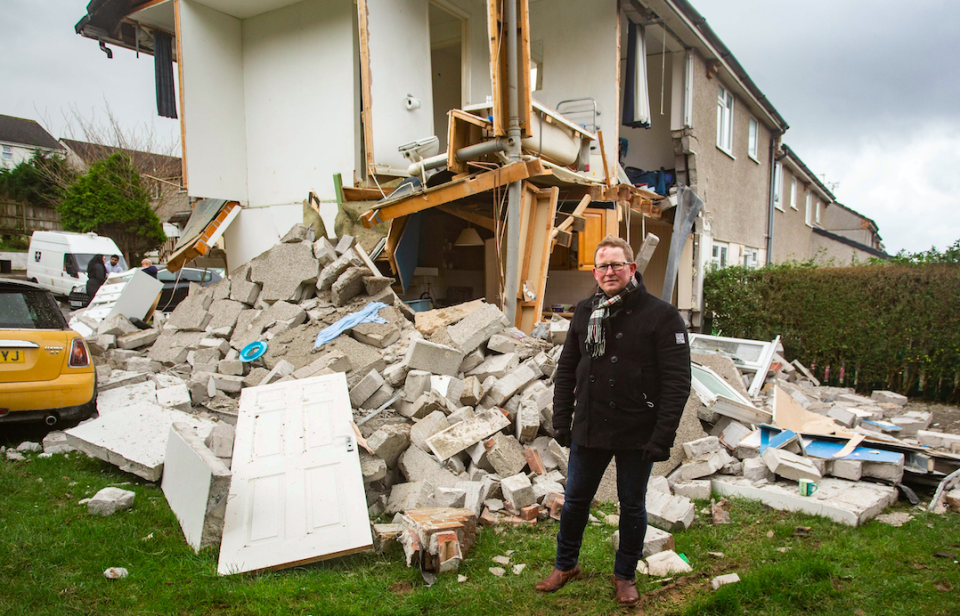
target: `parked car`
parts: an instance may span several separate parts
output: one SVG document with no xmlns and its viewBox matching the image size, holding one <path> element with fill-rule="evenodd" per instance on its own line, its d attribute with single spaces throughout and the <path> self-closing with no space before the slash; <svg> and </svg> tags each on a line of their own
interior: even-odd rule
<svg viewBox="0 0 960 616">
<path fill-rule="evenodd" d="M 188 295 L 190 283 L 200 284 L 203 288 L 217 283 L 222 279 L 222 275 L 215 269 L 183 268 L 175 273 L 165 269 L 158 270 L 158 280 L 163 283 L 163 287 L 158 304 L 157 309 L 166 312 L 174 310 Z"/>
<path fill-rule="evenodd" d="M 0 278 L 0 425 L 16 422 L 42 421 L 51 426 L 61 423 L 75 423 L 96 415 L 96 374 L 89 350 L 81 335 L 71 330 L 51 293 L 40 285 L 19 280 Z"/>
<path fill-rule="evenodd" d="M 28 278 L 55 294 L 67 296 L 75 289 L 85 294 L 85 285 L 87 281 L 87 267 L 91 258 L 96 254 L 111 255 L 116 254 L 120 256 L 120 264 L 124 270 L 128 268 L 120 250 L 112 239 L 92 233 L 78 233 L 59 231 L 36 231 L 32 234 L 28 253 L 26 273 Z"/>
</svg>

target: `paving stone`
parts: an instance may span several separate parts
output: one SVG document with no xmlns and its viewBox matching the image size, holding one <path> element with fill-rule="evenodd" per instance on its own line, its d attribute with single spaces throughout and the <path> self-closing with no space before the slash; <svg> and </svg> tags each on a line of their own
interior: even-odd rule
<svg viewBox="0 0 960 616">
<path fill-rule="evenodd" d="M 472 351 L 508 326 L 509 322 L 503 314 L 495 305 L 485 304 L 455 324 L 447 328 L 449 334 L 457 348 L 465 354 Z"/>
<path fill-rule="evenodd" d="M 463 353 L 457 349 L 436 344 L 423 340 L 414 340 L 410 346 L 403 362 L 411 369 L 423 370 L 435 374 L 442 374 L 455 376 L 463 359 Z"/>
<path fill-rule="evenodd" d="M 278 244 L 260 256 L 251 263 L 250 274 L 250 281 L 261 284 L 260 301 L 270 303 L 278 301 L 299 302 L 303 297 L 305 288 L 311 287 L 316 283 L 319 272 L 319 265 L 313 254 L 312 245 L 305 243 L 295 243 L 291 244 Z"/>
<path fill-rule="evenodd" d="M 389 468 L 396 468 L 399 457 L 409 447 L 411 426 L 407 424 L 387 424 L 375 431 L 367 440 L 368 446 L 374 450 L 375 454 L 386 462 Z"/>
<path fill-rule="evenodd" d="M 87 501 L 88 514 L 108 517 L 117 511 L 128 509 L 133 506 L 136 494 L 134 492 L 115 487 L 107 487 L 98 491 L 92 498 Z"/>
<path fill-rule="evenodd" d="M 499 476 L 505 477 L 517 474 L 526 466 L 526 460 L 523 454 L 523 448 L 515 437 L 498 432 L 490 439 L 484 443 L 487 459 Z"/>
</svg>

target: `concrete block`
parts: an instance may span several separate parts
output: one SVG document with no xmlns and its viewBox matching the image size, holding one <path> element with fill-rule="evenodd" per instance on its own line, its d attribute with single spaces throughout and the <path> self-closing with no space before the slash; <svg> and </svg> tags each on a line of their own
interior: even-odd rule
<svg viewBox="0 0 960 616">
<path fill-rule="evenodd" d="M 146 381 L 99 392 L 97 399 L 97 407 L 99 414 L 104 415 L 109 414 L 142 404 L 157 404 L 156 383 L 152 381 Z"/>
<path fill-rule="evenodd" d="M 457 477 L 443 467 L 435 458 L 418 447 L 408 447 L 399 458 L 398 465 L 401 471 L 408 481 L 414 482 L 419 481 L 426 481 L 436 487 L 453 487 L 459 481 Z"/>
<path fill-rule="evenodd" d="M 212 374 L 211 377 L 217 389 L 224 392 L 231 393 L 239 393 L 243 387 L 243 377 L 241 376 L 218 374 Z"/>
<path fill-rule="evenodd" d="M 160 372 L 163 368 L 161 363 L 150 359 L 146 357 L 132 357 L 124 361 L 124 370 L 131 372 L 155 373 Z M 98 383 L 102 383 L 98 374 Z"/>
<path fill-rule="evenodd" d="M 432 435 L 426 439 L 426 444 L 429 448 L 439 459 L 444 460 L 462 451 L 498 432 L 510 424 L 508 420 L 499 410 L 489 409 L 477 413 L 475 417 L 458 423 Z"/>
<path fill-rule="evenodd" d="M 693 502 L 688 497 L 667 494 L 656 490 L 648 490 L 645 501 L 648 518 L 650 524 L 667 531 L 674 532 L 688 528 L 695 518 L 695 510 Z"/>
<path fill-rule="evenodd" d="M 493 335 L 487 342 L 486 346 L 487 350 L 502 354 L 509 353 L 516 351 L 519 342 L 516 338 L 501 333 Z"/>
<path fill-rule="evenodd" d="M 404 384 L 404 399 L 411 402 L 415 401 L 424 394 L 432 391 L 431 379 L 432 373 L 422 370 L 410 370 L 407 374 Z"/>
<path fill-rule="evenodd" d="M 217 458 L 232 458 L 235 438 L 235 429 L 233 425 L 223 422 L 218 422 L 213 428 L 205 439 L 204 444 Z"/>
<path fill-rule="evenodd" d="M 103 334 L 105 335 L 98 335 L 96 339 L 96 344 L 100 346 L 102 350 L 106 351 L 113 348 L 116 348 L 116 342 L 117 336 L 115 335 Z M 91 352 L 96 355 L 98 353 L 91 348 Z"/>
<path fill-rule="evenodd" d="M 545 478 L 537 476 L 533 482 L 533 486 L 534 492 L 537 502 L 543 503 L 546 498 L 549 494 L 564 494 L 564 488 L 562 484 L 554 481 L 545 480 Z M 536 481 L 536 479 L 540 479 L 540 481 Z"/>
<path fill-rule="evenodd" d="M 464 501 L 461 507 L 471 510 L 474 514 L 479 516 L 478 512 L 482 512 L 482 508 L 483 504 L 481 498 L 483 484 L 478 481 L 461 481 L 456 484 L 455 488 L 464 492 Z"/>
<path fill-rule="evenodd" d="M 184 382 L 170 387 L 160 388 L 156 390 L 156 400 L 158 405 L 166 407 L 188 412 L 191 410 L 191 399 L 189 390 L 186 383 Z"/>
<path fill-rule="evenodd" d="M 469 406 L 474 406 L 480 402 L 481 396 L 480 397 L 481 386 L 480 381 L 474 376 L 470 376 L 463 380 L 463 388 L 460 397 L 460 403 Z"/>
<path fill-rule="evenodd" d="M 241 303 L 247 306 L 252 306 L 257 304 L 262 288 L 261 284 L 245 280 L 237 280 L 231 279 L 231 284 L 230 299 Z"/>
<path fill-rule="evenodd" d="M 207 310 L 212 302 L 212 294 L 191 283 L 189 294 L 176 308 L 171 314 L 168 321 L 169 327 L 182 331 L 204 331 L 212 318 Z"/>
<path fill-rule="evenodd" d="M 350 397 L 351 405 L 355 408 L 360 408 L 384 383 L 383 377 L 376 370 L 370 370 L 350 391 Z"/>
<path fill-rule="evenodd" d="M 222 535 L 226 503 L 231 481 L 231 473 L 223 461 L 207 448 L 191 426 L 176 422 L 171 425 L 166 447 L 163 477 L 161 486 L 169 505 L 179 521 L 188 544 L 197 551 L 204 547 L 219 544 Z"/>
<path fill-rule="evenodd" d="M 745 459 L 742 461 L 743 467 L 743 477 L 748 480 L 754 483 L 763 482 L 771 482 L 775 480 L 775 474 L 770 470 L 765 462 L 759 457 Z"/>
<path fill-rule="evenodd" d="M 832 461 L 832 466 L 830 474 L 836 477 L 852 481 L 859 481 L 862 476 L 862 462 L 857 460 L 836 459 Z"/>
<path fill-rule="evenodd" d="M 459 304 L 445 308 L 422 312 L 415 313 L 415 328 L 425 336 L 431 336 L 439 329 L 453 324 L 461 320 L 486 304 L 483 300 L 475 300 L 470 302 Z"/>
<path fill-rule="evenodd" d="M 405 364 L 412 370 L 421 370 L 435 374 L 441 374 L 456 376 L 464 355 L 461 351 L 453 348 L 436 344 L 423 340 L 415 340 L 410 346 L 404 360 Z"/>
<path fill-rule="evenodd" d="M 281 359 L 275 365 L 259 382 L 258 385 L 267 385 L 285 376 L 291 375 L 295 372 L 295 368 L 293 364 L 285 360 Z"/>
<path fill-rule="evenodd" d="M 533 487 L 528 477 L 524 473 L 519 473 L 514 475 L 503 478 L 500 483 L 504 498 L 508 505 L 516 511 L 528 506 L 536 504 L 536 497 L 534 493 Z"/>
<path fill-rule="evenodd" d="M 720 449 L 711 453 L 704 454 L 697 458 L 690 460 L 685 460 L 679 468 L 681 477 L 683 481 L 689 481 L 714 474 L 734 460 L 724 449 Z M 707 437 L 715 440 L 719 448 L 719 443 L 716 437 Z"/>
<path fill-rule="evenodd" d="M 668 550 L 674 550 L 675 546 L 673 535 L 652 526 L 648 526 L 645 534 L 642 557 L 646 558 L 655 554 Z M 618 529 L 611 538 L 614 551 L 619 550 L 619 543 L 620 538 Z"/>
<path fill-rule="evenodd" d="M 921 445 L 949 452 L 960 453 L 960 434 L 955 434 L 918 430 L 917 435 L 918 440 Z"/>
<path fill-rule="evenodd" d="M 144 347 L 154 343 L 159 338 L 160 332 L 152 328 L 145 330 L 140 330 L 117 337 L 116 343 L 119 348 L 126 350 L 131 350 Z"/>
<path fill-rule="evenodd" d="M 95 330 L 98 336 L 107 335 L 120 336 L 140 331 L 137 327 L 130 322 L 128 318 L 121 314 L 117 314 L 100 322 Z"/>
<path fill-rule="evenodd" d="M 434 411 L 421 419 L 410 429 L 410 439 L 413 444 L 426 452 L 430 452 L 431 448 L 427 445 L 427 440 L 434 435 L 439 432 L 450 427 L 445 414 L 441 411 Z"/>
<path fill-rule="evenodd" d="M 498 475 L 505 477 L 517 474 L 526 466 L 526 460 L 523 454 L 523 448 L 516 438 L 497 432 L 491 439 L 487 440 L 484 444 L 488 461 L 493 467 Z"/>
<path fill-rule="evenodd" d="M 721 445 L 717 436 L 710 436 L 685 443 L 683 445 L 684 452 L 687 458 L 691 459 L 721 451 Z"/>
<path fill-rule="evenodd" d="M 929 427 L 932 415 L 930 413 L 918 412 L 908 412 L 901 415 L 893 416 L 889 421 L 902 428 L 897 435 L 899 438 L 908 437 L 916 437 L 920 430 L 925 430 Z"/>
<path fill-rule="evenodd" d="M 312 286 L 316 283 L 319 272 L 319 265 L 313 254 L 312 245 L 305 243 L 281 244 L 275 246 L 251 262 L 250 273 L 250 281 L 263 285 L 259 301 L 270 303 L 278 301 L 299 302 L 302 298 L 305 287 Z"/>
<path fill-rule="evenodd" d="M 330 350 L 309 364 L 293 372 L 292 376 L 297 379 L 303 379 L 318 375 L 325 370 L 333 372 L 345 372 L 351 369 L 352 365 L 350 359 L 340 351 L 336 350 Z"/>
<path fill-rule="evenodd" d="M 75 449 L 67 444 L 67 440 L 65 434 L 61 431 L 50 431 L 42 440 L 42 444 L 43 452 L 49 454 L 69 453 Z"/>
<path fill-rule="evenodd" d="M 362 478 L 364 484 L 367 484 L 382 480 L 386 477 L 388 471 L 387 466 L 385 461 L 377 456 L 372 455 L 362 450 L 359 453 Z"/>
<path fill-rule="evenodd" d="M 646 559 L 646 573 L 652 577 L 667 577 L 692 571 L 691 566 L 672 550 L 666 550 L 652 555 Z"/>
<path fill-rule="evenodd" d="M 472 407 L 464 406 L 451 413 L 447 418 L 447 420 L 450 426 L 466 421 L 475 419 L 476 415 Z"/>
<path fill-rule="evenodd" d="M 465 354 L 474 350 L 495 334 L 501 331 L 510 324 L 501 311 L 495 305 L 485 304 L 461 320 L 447 328 L 451 338 L 457 347 Z"/>
<path fill-rule="evenodd" d="M 395 484 L 392 488 L 385 509 L 385 514 L 395 514 L 425 506 L 433 494 L 436 488 L 427 482 L 423 481 Z"/>
<path fill-rule="evenodd" d="M 511 372 L 519 365 L 519 357 L 515 352 L 502 355 L 498 355 L 494 354 L 487 357 L 478 365 L 467 373 L 468 376 L 474 376 L 482 383 L 490 377 L 494 377 L 498 380 Z"/>
<path fill-rule="evenodd" d="M 183 363 L 186 359 L 188 352 L 198 346 L 200 341 L 204 336 L 203 331 L 177 331 L 170 328 L 162 332 L 149 351 L 146 357 L 167 365 Z"/>
<path fill-rule="evenodd" d="M 322 237 L 313 242 L 313 249 L 314 257 L 318 260 L 320 267 L 324 267 L 335 261 L 338 255 L 334 247 L 326 237 Z"/>
<path fill-rule="evenodd" d="M 222 359 L 217 364 L 217 370 L 220 374 L 236 376 L 245 376 L 250 368 L 250 364 L 237 359 Z"/>
<path fill-rule="evenodd" d="M 171 424 L 176 421 L 188 424 L 205 437 L 213 427 L 213 423 L 190 414 L 161 407 L 155 404 L 141 403 L 122 412 L 108 414 L 66 431 L 67 441 L 70 446 L 150 481 L 158 481 L 161 476 L 168 435 Z"/>
<path fill-rule="evenodd" d="M 886 481 L 895 484 L 901 483 L 904 467 L 904 460 L 902 456 L 897 463 L 863 462 L 861 467 L 862 477 L 869 477 Z"/>
<path fill-rule="evenodd" d="M 647 489 L 660 491 L 669 494 L 673 493 L 667 478 L 661 475 L 652 475 L 648 481 Z"/>
<path fill-rule="evenodd" d="M 460 365 L 459 372 L 464 373 L 468 373 L 481 364 L 484 360 L 484 355 L 482 348 L 478 348 L 466 355 Z"/>
<path fill-rule="evenodd" d="M 755 486 L 745 479 L 723 476 L 712 479 L 713 491 L 725 497 L 735 496 L 759 501 L 777 510 L 800 512 L 823 517 L 851 526 L 858 526 L 875 517 L 897 500 L 897 491 L 895 487 L 866 482 L 853 482 L 827 477 L 817 481 L 818 489 L 812 496 L 806 497 L 800 495 L 795 481 L 786 482 L 780 481 L 762 486 Z"/>
<path fill-rule="evenodd" d="M 538 378 L 540 375 L 527 365 L 522 365 L 509 374 L 498 380 L 491 390 L 487 394 L 493 404 L 498 406 L 512 396 L 519 390 Z"/>
<path fill-rule="evenodd" d="M 536 437 L 540 427 L 541 419 L 541 415 L 534 401 L 522 402 L 516 417 L 516 436 L 519 441 L 524 444 L 532 443 Z"/>
<path fill-rule="evenodd" d="M 445 414 L 455 411 L 446 399 L 438 393 L 432 391 L 422 395 L 414 402 L 407 407 L 400 407 L 400 413 L 412 419 L 421 419 L 426 416 L 435 411 L 441 411 Z"/>
<path fill-rule="evenodd" d="M 388 402 L 393 398 L 395 391 L 386 381 L 363 405 L 364 408 L 372 410 L 376 410 Z"/>
<path fill-rule="evenodd" d="M 881 390 L 876 390 L 871 393 L 870 399 L 879 403 L 895 404 L 902 407 L 908 403 L 908 397 L 891 391 Z"/>
<path fill-rule="evenodd" d="M 821 474 L 809 459 L 783 450 L 769 447 L 761 453 L 761 458 L 771 471 L 779 476 L 796 481 L 802 478 L 810 479 L 815 481 L 821 478 Z"/>
<path fill-rule="evenodd" d="M 385 324 L 375 323 L 361 323 L 353 328 L 351 331 L 352 336 L 360 342 L 379 348 L 386 348 L 395 343 L 400 338 L 400 329 L 396 326 L 389 323 Z"/>
<path fill-rule="evenodd" d="M 409 371 L 409 366 L 402 362 L 398 362 L 389 366 L 382 371 L 385 381 L 395 388 L 404 384 L 406 376 Z"/>
<path fill-rule="evenodd" d="M 344 306 L 348 303 L 355 297 L 365 291 L 364 276 L 370 271 L 365 267 L 350 267 L 341 274 L 333 284 L 331 288 L 331 300 L 336 307 Z"/>
<path fill-rule="evenodd" d="M 114 487 L 109 487 L 99 490 L 93 497 L 87 501 L 88 514 L 106 517 L 111 515 L 117 511 L 131 508 L 133 506 L 136 494 L 134 492 Z"/>
<path fill-rule="evenodd" d="M 557 467 L 563 476 L 566 477 L 569 458 L 569 449 L 562 447 L 553 439 L 551 439 L 548 445 L 548 449 L 554 456 L 557 461 Z"/>
<path fill-rule="evenodd" d="M 331 263 L 323 267 L 317 279 L 316 286 L 318 292 L 330 290 L 333 284 L 340 276 L 345 271 L 351 267 L 362 267 L 363 263 L 358 254 L 353 250 L 348 250 Z"/>
<path fill-rule="evenodd" d="M 709 480 L 695 480 L 691 481 L 686 481 L 676 482 L 673 486 L 673 491 L 675 495 L 687 497 L 692 500 L 709 500 L 711 495 L 711 485 Z"/>
<path fill-rule="evenodd" d="M 335 250 L 338 255 L 342 255 L 352 248 L 356 245 L 356 237 L 348 235 L 342 235 L 339 239 L 337 244 Z"/>
<path fill-rule="evenodd" d="M 409 424 L 387 424 L 375 431 L 367 440 L 368 446 L 374 450 L 375 454 L 386 462 L 389 468 L 396 468 L 399 457 L 408 447 L 410 443 L 410 434 L 411 428 Z"/>
<path fill-rule="evenodd" d="M 859 423 L 859 417 L 857 413 L 853 412 L 850 407 L 845 407 L 841 405 L 832 405 L 827 411 L 826 416 L 834 419 L 846 427 L 851 428 Z"/>
</svg>

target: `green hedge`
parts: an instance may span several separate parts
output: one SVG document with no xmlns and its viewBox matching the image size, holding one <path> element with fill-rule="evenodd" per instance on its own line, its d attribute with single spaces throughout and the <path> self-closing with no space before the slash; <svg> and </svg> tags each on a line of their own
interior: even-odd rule
<svg viewBox="0 0 960 616">
<path fill-rule="evenodd" d="M 887 389 L 910 395 L 957 400 L 960 381 L 960 266 L 939 264 L 913 265 L 868 265 L 820 268 L 797 263 L 751 270 L 736 266 L 707 273 L 704 286 L 705 314 L 712 315 L 713 334 L 769 341 L 780 334 L 787 358 L 800 360 L 821 378 L 829 368 L 829 384 L 855 387 L 859 390 Z"/>
</svg>

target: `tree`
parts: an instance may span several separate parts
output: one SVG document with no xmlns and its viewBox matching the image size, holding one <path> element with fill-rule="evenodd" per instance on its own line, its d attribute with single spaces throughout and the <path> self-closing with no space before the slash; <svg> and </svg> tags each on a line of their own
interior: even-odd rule
<svg viewBox="0 0 960 616">
<path fill-rule="evenodd" d="M 88 172 L 80 177 L 66 189 L 66 193 L 59 211 L 64 230 L 80 232 L 92 232 L 112 238 L 124 253 L 128 263 L 135 264 L 145 253 L 155 249 L 166 239 L 160 221 L 150 206 L 150 196 L 142 186 L 140 178 L 129 157 L 122 153 L 117 153 L 93 164 Z"/>
<path fill-rule="evenodd" d="M 30 205 L 56 208 L 60 204 L 64 194 L 64 190 L 76 177 L 62 154 L 48 154 L 37 151 L 30 159 L 22 161 L 12 168 L 0 168 L 0 195 L 10 199 L 23 202 Z"/>
</svg>

